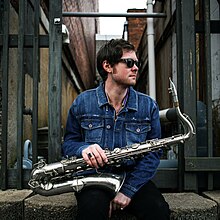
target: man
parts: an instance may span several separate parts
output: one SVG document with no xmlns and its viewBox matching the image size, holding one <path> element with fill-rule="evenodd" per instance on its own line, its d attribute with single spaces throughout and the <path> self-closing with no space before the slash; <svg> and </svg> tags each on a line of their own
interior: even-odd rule
<svg viewBox="0 0 220 220">
<path fill-rule="evenodd" d="M 136 143 L 142 142 L 148 139 L 160 138 L 161 134 L 158 106 L 155 101 L 148 96 L 138 92 L 132 88 L 136 83 L 139 65 L 134 46 L 128 42 L 122 39 L 112 39 L 101 48 L 97 55 L 97 68 L 104 82 L 96 88 L 81 93 L 75 100 L 70 108 L 66 126 L 66 131 L 64 139 L 63 150 L 64 156 L 72 156 L 83 157 L 87 164 L 97 170 L 101 168 L 105 169 L 108 159 L 105 153 L 105 149 L 113 150 L 115 148 L 121 148 Z M 106 172 L 126 172 L 126 178 L 119 192 L 112 198 L 111 194 L 104 189 L 98 187 L 84 188 L 81 192 L 76 194 L 78 205 L 78 214 L 77 219 L 82 220 L 95 219 L 108 219 L 113 210 L 122 210 L 134 214 L 138 219 L 151 220 L 162 220 L 169 219 L 169 208 L 163 197 L 151 180 L 155 173 L 159 163 L 161 151 L 147 153 L 148 154 L 140 159 L 135 160 L 126 160 L 122 166 L 111 170 L 106 168 Z"/>
</svg>

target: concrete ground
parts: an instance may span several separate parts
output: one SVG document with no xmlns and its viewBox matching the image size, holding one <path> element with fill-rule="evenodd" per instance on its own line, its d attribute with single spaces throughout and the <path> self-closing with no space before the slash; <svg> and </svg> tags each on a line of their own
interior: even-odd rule
<svg viewBox="0 0 220 220">
<path fill-rule="evenodd" d="M 5 191 L 0 191 L 0 220 L 70 220 L 74 220 L 76 215 L 77 207 L 76 200 L 73 193 L 67 193 L 60 195 L 46 197 L 38 195 L 33 195 L 31 190 L 7 190 Z M 220 219 L 219 211 L 220 205 L 220 191 L 208 191 L 200 195 L 193 193 L 189 192 L 185 193 L 167 193 L 163 194 L 167 202 L 169 203 L 171 211 L 171 220 L 216 220 Z M 128 215 L 122 212 L 118 212 L 110 220 L 135 220 L 136 218 Z"/>
</svg>

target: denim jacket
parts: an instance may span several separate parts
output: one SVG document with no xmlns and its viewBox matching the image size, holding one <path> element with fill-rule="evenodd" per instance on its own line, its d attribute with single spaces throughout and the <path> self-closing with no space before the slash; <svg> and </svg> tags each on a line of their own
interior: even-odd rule
<svg viewBox="0 0 220 220">
<path fill-rule="evenodd" d="M 128 97 L 126 105 L 121 109 L 116 118 L 114 108 L 109 103 L 105 93 L 103 83 L 97 87 L 97 88 L 85 91 L 76 98 L 69 110 L 63 146 L 62 145 L 63 156 L 73 156 L 82 157 L 82 150 L 94 143 L 99 144 L 103 149 L 107 148 L 111 150 L 115 148 L 119 148 L 136 143 L 142 142 L 146 140 L 160 138 L 161 134 L 158 105 L 153 99 L 146 95 L 136 91 L 131 86 L 129 89 Z M 159 164 L 160 157 L 162 152 L 160 151 L 155 151 L 147 154 L 147 155 L 136 161 L 129 161 L 125 162 L 125 166 L 129 167 L 126 174 L 126 178 L 120 190 L 122 193 L 131 198 L 135 193 L 142 186 L 153 177 Z"/>
</svg>

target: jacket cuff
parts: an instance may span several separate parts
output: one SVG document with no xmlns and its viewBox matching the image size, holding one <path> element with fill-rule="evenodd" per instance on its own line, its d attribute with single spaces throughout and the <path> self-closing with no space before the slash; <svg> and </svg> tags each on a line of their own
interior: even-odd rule
<svg viewBox="0 0 220 220">
<path fill-rule="evenodd" d="M 86 145 L 84 145 L 79 148 L 76 153 L 77 158 L 78 157 L 82 157 L 82 151 L 90 145 L 88 144 Z"/>
<path fill-rule="evenodd" d="M 124 184 L 120 190 L 120 192 L 127 196 L 127 197 L 132 198 L 134 194 L 138 191 L 137 189 L 127 184 Z"/>
</svg>

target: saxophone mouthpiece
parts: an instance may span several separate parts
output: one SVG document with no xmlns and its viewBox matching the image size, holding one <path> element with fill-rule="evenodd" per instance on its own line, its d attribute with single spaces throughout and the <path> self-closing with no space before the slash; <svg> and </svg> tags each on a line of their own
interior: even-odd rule
<svg viewBox="0 0 220 220">
<path fill-rule="evenodd" d="M 170 88 L 168 89 L 169 93 L 173 94 L 172 95 L 174 107 L 179 107 L 179 104 L 178 97 L 175 85 L 172 81 L 170 77 L 169 79 L 170 83 Z"/>
</svg>

